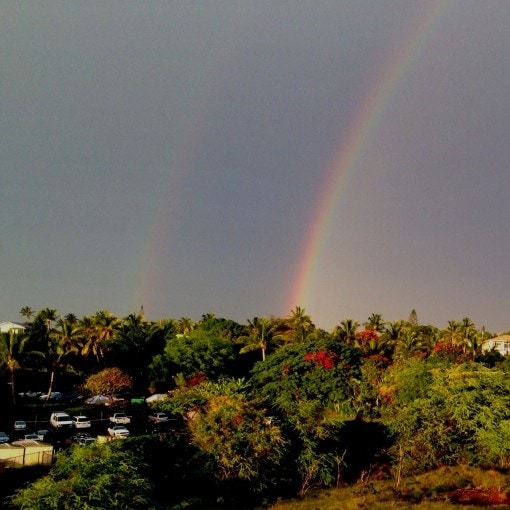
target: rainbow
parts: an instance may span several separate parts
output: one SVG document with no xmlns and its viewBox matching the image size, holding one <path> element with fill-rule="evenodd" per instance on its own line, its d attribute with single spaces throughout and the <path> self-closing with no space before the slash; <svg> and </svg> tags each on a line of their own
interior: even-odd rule
<svg viewBox="0 0 510 510">
<path fill-rule="evenodd" d="M 375 137 L 382 118 L 397 90 L 398 86 L 418 56 L 425 43 L 435 31 L 451 2 L 447 0 L 437 0 L 427 3 L 424 11 L 412 25 L 399 48 L 384 65 L 382 71 L 377 76 L 367 94 L 360 110 L 347 131 L 347 135 L 332 159 L 325 182 L 308 229 L 298 262 L 294 280 L 286 310 L 290 311 L 293 307 L 306 305 L 312 293 L 315 279 L 326 240 L 335 220 L 335 214 L 342 195 L 342 191 L 346 189 L 349 177 L 357 170 L 371 140 Z"/>
</svg>

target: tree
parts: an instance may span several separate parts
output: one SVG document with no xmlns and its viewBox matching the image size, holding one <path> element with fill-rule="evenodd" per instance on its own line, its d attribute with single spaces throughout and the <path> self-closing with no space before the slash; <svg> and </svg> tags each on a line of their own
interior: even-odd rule
<svg viewBox="0 0 510 510">
<path fill-rule="evenodd" d="M 28 322 L 29 320 L 30 322 L 31 317 L 34 316 L 34 310 L 29 306 L 25 306 L 21 308 L 20 312 L 19 312 L 21 316 L 26 318 Z"/>
<path fill-rule="evenodd" d="M 384 329 L 384 327 L 385 323 L 383 319 L 381 314 L 376 313 L 372 313 L 369 317 L 367 321 L 363 324 L 367 330 L 371 330 L 381 333 Z"/>
<path fill-rule="evenodd" d="M 315 484 L 329 485 L 338 479 L 338 439 L 342 426 L 355 415 L 354 397 L 360 374 L 360 350 L 350 347 L 330 337 L 324 337 L 317 340 L 311 339 L 285 345 L 272 354 L 263 362 L 257 362 L 253 368 L 251 381 L 254 393 L 263 397 L 266 405 L 274 407 L 274 412 L 282 417 L 292 439 L 290 450 L 295 452 L 297 473 L 301 480 L 301 494 Z"/>
<path fill-rule="evenodd" d="M 189 415 L 190 410 L 194 413 L 187 423 L 191 442 L 198 446 L 209 458 L 213 465 L 212 472 L 219 481 L 232 480 L 249 481 L 262 489 L 274 475 L 283 459 L 286 443 L 279 425 L 269 422 L 264 409 L 258 400 L 250 398 L 246 382 L 242 380 L 230 380 L 226 379 L 218 382 L 205 382 L 192 387 L 181 387 L 174 391 L 169 405 L 174 413 L 178 412 L 183 415 Z"/>
<path fill-rule="evenodd" d="M 81 338 L 81 354 L 86 357 L 91 355 L 95 357 L 98 363 L 104 357 L 105 349 L 108 345 L 109 341 L 114 338 L 119 327 L 120 323 L 116 316 L 105 310 L 100 310 L 93 316 L 85 316 L 79 323 L 79 334 Z"/>
<path fill-rule="evenodd" d="M 289 330 L 288 336 L 292 341 L 303 342 L 308 334 L 314 329 L 314 325 L 311 320 L 310 316 L 306 314 L 305 309 L 300 306 L 296 306 L 295 309 L 291 310 L 290 316 L 288 317 L 287 321 L 290 327 L 290 332 Z"/>
<path fill-rule="evenodd" d="M 191 318 L 187 317 L 182 317 L 178 320 L 177 325 L 177 332 L 180 334 L 186 335 L 188 334 L 195 329 L 195 324 Z"/>
<path fill-rule="evenodd" d="M 510 418 L 510 382 L 504 372 L 487 368 L 475 363 L 453 364 L 443 363 L 438 365 L 432 359 L 422 360 L 414 358 L 400 365 L 394 365 L 388 372 L 386 381 L 387 389 L 391 389 L 391 401 L 383 408 L 382 420 L 394 434 L 395 442 L 392 451 L 397 473 L 402 474 L 423 471 L 440 465 L 461 463 L 485 465 L 497 458 L 500 464 L 504 458 L 505 468 L 510 464 L 510 448 L 505 444 Z"/>
<path fill-rule="evenodd" d="M 381 349 L 380 346 L 380 339 L 379 335 L 375 329 L 364 329 L 364 330 L 357 332 L 355 338 L 355 346 L 359 348 L 362 352 L 364 356 L 372 354 L 379 353 Z"/>
<path fill-rule="evenodd" d="M 50 308 L 45 308 L 39 312 L 38 316 L 45 322 L 47 330 L 49 333 L 51 330 L 51 323 L 57 320 L 58 316 L 58 313 L 56 309 Z"/>
<path fill-rule="evenodd" d="M 149 374 L 149 365 L 152 363 L 154 356 L 163 354 L 167 336 L 175 335 L 175 329 L 172 322 L 158 324 L 142 321 L 141 316 L 131 314 L 122 320 L 114 338 L 108 341 L 108 349 L 104 359 L 106 364 L 119 367 L 133 378 L 133 385 L 136 390 L 145 392 L 151 385 Z"/>
<path fill-rule="evenodd" d="M 67 313 L 64 318 L 66 322 L 73 326 L 77 324 L 78 323 L 78 319 L 76 315 L 72 313 Z"/>
<path fill-rule="evenodd" d="M 89 356 L 94 356 L 97 362 L 99 362 L 103 355 L 103 350 L 99 340 L 96 334 L 93 317 L 88 315 L 83 317 L 79 322 L 78 327 L 80 342 L 81 355 L 85 358 Z"/>
<path fill-rule="evenodd" d="M 415 309 L 413 309 L 410 313 L 410 315 L 408 321 L 411 327 L 415 327 L 418 326 L 418 319 L 417 314 Z"/>
<path fill-rule="evenodd" d="M 287 344 L 268 356 L 264 363 L 257 362 L 252 371 L 251 381 L 255 390 L 271 402 L 276 403 L 282 412 L 291 415 L 295 413 L 297 404 L 302 401 L 317 401 L 320 408 L 347 409 L 347 415 L 352 412 L 350 401 L 352 395 L 351 386 L 352 379 L 359 377 L 360 353 L 358 349 L 344 345 L 329 337 L 316 340 L 309 340 L 302 343 Z"/>
<path fill-rule="evenodd" d="M 48 366 L 50 377 L 47 395 L 48 400 L 53 389 L 55 374 L 65 358 L 70 354 L 76 354 L 80 351 L 77 342 L 77 327 L 75 327 L 72 317 L 70 321 L 63 319 L 57 319 L 57 329 L 51 332 L 48 338 L 47 350 L 39 355 L 43 356 Z"/>
<path fill-rule="evenodd" d="M 101 310 L 95 313 L 94 320 L 94 324 L 95 332 L 99 342 L 103 342 L 105 344 L 115 336 L 116 331 L 119 326 L 119 321 L 116 316 L 107 310 Z"/>
<path fill-rule="evenodd" d="M 171 383 L 171 378 L 181 373 L 185 379 L 191 379 L 199 374 L 211 380 L 215 380 L 222 376 L 230 375 L 235 357 L 234 344 L 212 332 L 197 329 L 185 336 L 178 336 L 168 339 L 163 355 L 155 356 L 151 366 L 159 372 L 157 379 L 161 380 L 166 378 L 167 385 Z"/>
<path fill-rule="evenodd" d="M 416 332 L 411 328 L 404 328 L 399 335 L 398 339 L 395 345 L 395 357 L 400 359 L 401 358 L 410 358 L 423 351 L 424 347 L 421 341 Z"/>
<path fill-rule="evenodd" d="M 333 337 L 338 339 L 343 342 L 349 345 L 353 345 L 356 337 L 356 332 L 360 325 L 358 321 L 355 321 L 351 319 L 346 319 L 341 321 L 339 325 L 335 327 L 333 333 Z"/>
<path fill-rule="evenodd" d="M 41 477 L 30 485 L 17 491 L 10 502 L 14 509 L 36 510 L 43 509 L 73 510 L 80 508 L 92 510 L 113 509 L 145 509 L 151 507 L 151 484 L 146 466 L 142 464 L 139 457 L 116 443 L 112 442 L 105 444 L 97 444 L 89 445 L 85 448 L 72 448 L 58 453 L 56 462 L 52 467 L 48 475 Z"/>
<path fill-rule="evenodd" d="M 246 344 L 238 351 L 242 354 L 260 349 L 263 362 L 266 358 L 266 351 L 272 346 L 280 345 L 283 340 L 283 336 L 277 332 L 278 328 L 278 324 L 271 319 L 255 317 L 252 321 L 248 320 L 248 335 L 242 335 L 238 338 L 238 342 Z"/>
<path fill-rule="evenodd" d="M 83 385 L 83 389 L 93 394 L 112 396 L 116 393 L 122 390 L 130 389 L 133 383 L 132 378 L 117 367 L 110 367 L 88 377 Z"/>
<path fill-rule="evenodd" d="M 15 373 L 17 369 L 21 368 L 20 361 L 27 339 L 27 338 L 17 334 L 16 329 L 11 329 L 6 333 L 0 333 L 0 363 L 6 367 L 10 375 L 10 386 L 13 405 L 16 401 L 15 378 Z"/>
<path fill-rule="evenodd" d="M 446 338 L 453 344 L 455 343 L 458 332 L 459 327 L 459 323 L 457 321 L 451 320 L 449 321 L 448 322 L 448 327 L 444 330 L 443 334 L 444 338 Z"/>
</svg>

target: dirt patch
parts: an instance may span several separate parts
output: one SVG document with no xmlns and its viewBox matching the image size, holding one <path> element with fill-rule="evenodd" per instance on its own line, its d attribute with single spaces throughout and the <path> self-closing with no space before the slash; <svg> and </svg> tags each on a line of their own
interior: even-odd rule
<svg viewBox="0 0 510 510">
<path fill-rule="evenodd" d="M 505 491 L 495 489 L 471 488 L 465 488 L 463 489 L 458 489 L 449 493 L 448 496 L 451 502 L 458 504 L 469 504 L 483 507 L 487 507 L 495 505 L 510 505 L 510 498 L 507 492 Z"/>
</svg>

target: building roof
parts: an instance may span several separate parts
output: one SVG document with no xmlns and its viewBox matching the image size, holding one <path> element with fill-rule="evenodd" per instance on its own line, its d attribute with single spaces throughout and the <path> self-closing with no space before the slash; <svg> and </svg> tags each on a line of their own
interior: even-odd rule
<svg viewBox="0 0 510 510">
<path fill-rule="evenodd" d="M 484 339 L 482 343 L 485 343 L 497 341 L 497 342 L 504 341 L 510 342 L 510 334 L 503 334 L 488 339 Z"/>
<path fill-rule="evenodd" d="M 12 329 L 21 329 L 25 330 L 31 326 L 27 323 L 25 323 L 10 321 L 2 321 L 4 322 L 0 322 L 0 332 L 7 332 Z"/>
</svg>

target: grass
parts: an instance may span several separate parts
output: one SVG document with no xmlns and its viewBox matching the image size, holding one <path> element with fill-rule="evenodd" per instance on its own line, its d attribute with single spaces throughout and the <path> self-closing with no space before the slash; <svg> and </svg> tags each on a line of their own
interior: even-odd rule
<svg viewBox="0 0 510 510">
<path fill-rule="evenodd" d="M 272 510 L 400 510 L 406 509 L 437 510 L 451 509 L 460 510 L 478 510 L 485 508 L 510 509 L 510 501 L 507 497 L 507 489 L 510 489 L 510 474 L 492 470 L 485 470 L 468 466 L 456 466 L 454 467 L 445 467 L 420 475 L 406 478 L 401 481 L 400 487 L 396 488 L 394 480 L 373 480 L 336 489 L 309 491 L 304 498 L 278 502 L 269 507 Z"/>
</svg>

